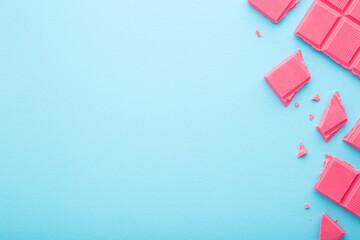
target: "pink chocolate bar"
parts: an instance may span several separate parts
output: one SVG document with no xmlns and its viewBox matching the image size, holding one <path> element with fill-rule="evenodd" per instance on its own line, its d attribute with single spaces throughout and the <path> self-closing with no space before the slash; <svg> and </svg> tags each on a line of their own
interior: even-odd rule
<svg viewBox="0 0 360 240">
<path fill-rule="evenodd" d="M 345 235 L 345 231 L 332 219 L 325 213 L 323 213 L 321 223 L 319 240 L 339 240 Z"/>
<path fill-rule="evenodd" d="M 299 0 L 248 0 L 249 4 L 266 17 L 270 20 L 275 23 L 279 22 L 286 14 L 288 11 L 295 7 Z"/>
<path fill-rule="evenodd" d="M 324 166 L 319 178 L 318 182 L 314 185 L 315 190 L 347 210 L 353 214 L 360 218 L 360 175 L 359 171 L 355 170 L 349 163 L 345 162 L 334 156 L 325 154 Z"/>
<path fill-rule="evenodd" d="M 345 110 L 344 105 L 342 104 L 339 92 L 335 91 L 333 95 L 330 101 L 330 102 L 324 111 L 321 118 L 320 122 L 316 128 L 317 128 L 319 132 L 326 142 L 328 142 L 340 129 L 348 120 Z"/>
<path fill-rule="evenodd" d="M 265 79 L 278 97 L 284 105 L 286 107 L 287 107 L 299 89 L 303 87 L 305 83 L 309 81 L 311 76 L 303 59 L 301 51 L 297 50 L 296 52 L 291 55 L 278 65 L 270 71 L 264 76 Z"/>
<path fill-rule="evenodd" d="M 360 77 L 360 55 L 359 51 L 360 43 L 360 0 L 315 0 L 314 2 L 296 29 L 294 33 L 313 46 L 315 49 L 323 52 L 334 60 Z"/>
<path fill-rule="evenodd" d="M 344 141 L 355 148 L 360 151 L 360 118 L 359 118 L 354 127 L 344 136 L 343 141 Z"/>
</svg>

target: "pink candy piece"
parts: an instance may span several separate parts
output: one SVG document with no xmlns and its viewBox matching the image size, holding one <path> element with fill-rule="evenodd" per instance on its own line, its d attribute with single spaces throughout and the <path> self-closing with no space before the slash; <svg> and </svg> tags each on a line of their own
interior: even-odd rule
<svg viewBox="0 0 360 240">
<path fill-rule="evenodd" d="M 300 142 L 299 146 L 299 150 L 297 154 L 298 159 L 299 158 L 307 154 L 307 151 L 304 146 L 303 143 Z"/>
<path fill-rule="evenodd" d="M 295 102 L 295 107 L 298 108 L 299 107 L 299 103 L 297 102 Z"/>
<path fill-rule="evenodd" d="M 345 162 L 334 156 L 325 154 L 324 166 L 319 178 L 318 182 L 314 185 L 315 190 L 342 207 L 358 217 L 360 217 L 360 173 L 353 168 L 349 163 Z"/>
<path fill-rule="evenodd" d="M 309 209 L 310 207 L 309 203 L 305 203 L 305 209 Z"/>
<path fill-rule="evenodd" d="M 314 115 L 310 114 L 309 115 L 309 119 L 312 121 L 314 119 Z"/>
<path fill-rule="evenodd" d="M 317 128 L 319 132 L 326 142 L 328 142 L 340 129 L 347 121 L 348 119 L 345 110 L 344 105 L 342 104 L 339 92 L 335 92 L 332 97 L 329 104 L 328 105 L 324 111 L 321 118 L 320 122 L 316 128 Z"/>
<path fill-rule="evenodd" d="M 355 148 L 360 151 L 360 119 L 358 119 L 358 120 L 353 128 L 344 136 L 343 141 L 344 141 L 349 144 Z"/>
<path fill-rule="evenodd" d="M 339 240 L 345 235 L 345 231 L 333 220 L 325 213 L 323 213 L 321 223 L 319 240 Z"/>
<path fill-rule="evenodd" d="M 257 29 L 256 28 L 256 33 L 258 37 L 261 37 L 261 34 L 259 30 Z"/>
<path fill-rule="evenodd" d="M 360 54 L 358 50 L 360 46 L 360 0 L 315 0 L 310 8 L 296 29 L 294 33 L 313 46 L 315 49 L 323 52 L 344 67 L 350 70 L 359 77 L 360 75 Z"/>
<path fill-rule="evenodd" d="M 299 0 L 248 0 L 249 4 L 266 17 L 270 20 L 275 23 L 279 22 L 286 14 L 288 11 L 295 7 Z"/>
<path fill-rule="evenodd" d="M 270 71 L 264 76 L 265 79 L 278 97 L 284 105 L 286 107 L 287 107 L 299 89 L 303 87 L 305 83 L 309 81 L 311 76 L 303 59 L 301 51 L 297 50 L 296 52 L 291 55 L 278 65 Z"/>
<path fill-rule="evenodd" d="M 315 101 L 320 101 L 320 98 L 318 93 L 311 99 Z"/>
</svg>

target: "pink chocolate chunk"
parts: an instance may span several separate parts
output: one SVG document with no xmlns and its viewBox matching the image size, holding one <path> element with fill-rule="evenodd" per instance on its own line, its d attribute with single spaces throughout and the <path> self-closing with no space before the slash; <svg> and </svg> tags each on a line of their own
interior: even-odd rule
<svg viewBox="0 0 360 240">
<path fill-rule="evenodd" d="M 314 119 L 314 115 L 310 114 L 309 115 L 309 119 L 312 121 Z"/>
<path fill-rule="evenodd" d="M 349 163 L 345 162 L 334 156 L 325 154 L 324 166 L 319 178 L 318 182 L 314 185 L 314 189 L 329 199 L 336 203 L 356 216 L 360 218 L 360 175 L 359 171 L 355 170 Z"/>
<path fill-rule="evenodd" d="M 319 132 L 326 142 L 328 142 L 340 129 L 348 120 L 345 110 L 344 105 L 342 104 L 339 92 L 335 92 L 332 97 L 329 104 L 328 105 L 324 111 L 319 124 L 318 124 L 317 128 Z"/>
<path fill-rule="evenodd" d="M 360 151 L 360 118 L 359 118 L 354 127 L 344 136 L 343 141 L 344 141 L 355 148 Z"/>
<path fill-rule="evenodd" d="M 300 142 L 299 146 L 299 150 L 297 154 L 298 159 L 299 158 L 307 154 L 307 151 L 304 146 L 303 143 Z"/>
<path fill-rule="evenodd" d="M 248 0 L 249 4 L 266 17 L 271 21 L 275 23 L 279 22 L 286 14 L 288 11 L 295 7 L 299 0 Z"/>
<path fill-rule="evenodd" d="M 305 209 L 309 209 L 310 208 L 310 204 L 309 203 L 305 203 Z"/>
<path fill-rule="evenodd" d="M 315 101 L 320 101 L 320 98 L 318 93 L 311 99 Z"/>
<path fill-rule="evenodd" d="M 257 29 L 256 28 L 256 33 L 258 37 L 261 37 L 261 34 L 259 30 Z"/>
<path fill-rule="evenodd" d="M 339 240 L 345 235 L 345 231 L 332 219 L 325 213 L 323 213 L 321 223 L 319 240 Z"/>
<path fill-rule="evenodd" d="M 294 32 L 304 40 L 314 47 L 315 49 L 323 52 L 335 61 L 351 71 L 356 75 L 360 77 L 360 51 L 358 51 L 360 46 L 360 0 L 315 0 Z"/>
<path fill-rule="evenodd" d="M 297 102 L 295 102 L 295 107 L 298 108 L 299 107 L 299 103 Z"/>
<path fill-rule="evenodd" d="M 301 51 L 297 50 L 296 52 L 291 55 L 266 74 L 264 77 L 267 82 L 284 105 L 286 108 L 294 97 L 298 90 L 302 88 L 310 79 L 311 76 L 303 59 Z"/>
</svg>

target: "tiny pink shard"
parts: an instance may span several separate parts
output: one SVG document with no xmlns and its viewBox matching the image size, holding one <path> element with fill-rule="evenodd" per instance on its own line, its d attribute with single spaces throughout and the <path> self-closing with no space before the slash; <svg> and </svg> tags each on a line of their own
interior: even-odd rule
<svg viewBox="0 0 360 240">
<path fill-rule="evenodd" d="M 294 97 L 297 92 L 310 80 L 311 76 L 303 59 L 302 55 L 301 50 L 297 50 L 296 52 L 291 55 L 266 74 L 265 74 L 264 78 L 281 101 L 286 108 Z"/>
<path fill-rule="evenodd" d="M 345 235 L 345 231 L 332 219 L 325 213 L 323 213 L 321 223 L 319 240 L 339 240 Z"/>
<path fill-rule="evenodd" d="M 266 17 L 271 21 L 275 23 L 279 22 L 286 14 L 289 10 L 293 9 L 297 4 L 299 0 L 248 0 L 249 4 Z"/>
<path fill-rule="evenodd" d="M 295 107 L 298 108 L 299 107 L 299 103 L 297 102 L 295 102 Z"/>
<path fill-rule="evenodd" d="M 359 118 L 354 127 L 344 136 L 343 141 L 344 141 L 353 147 L 360 151 L 360 118 Z"/>
<path fill-rule="evenodd" d="M 300 142 L 299 146 L 299 150 L 297 154 L 298 159 L 299 158 L 307 154 L 307 151 L 304 146 L 303 143 Z"/>
<path fill-rule="evenodd" d="M 315 101 L 320 101 L 320 98 L 318 93 L 311 99 Z"/>
<path fill-rule="evenodd" d="M 310 114 L 309 115 L 309 119 L 312 121 L 314 119 L 314 115 Z"/>
<path fill-rule="evenodd" d="M 259 30 L 257 29 L 256 28 L 256 33 L 258 37 L 261 37 L 261 34 Z"/>
<path fill-rule="evenodd" d="M 309 209 L 310 207 L 309 203 L 306 203 L 305 205 L 305 209 Z"/>
<path fill-rule="evenodd" d="M 348 120 L 345 110 L 344 105 L 342 104 L 339 92 L 336 91 L 333 95 L 330 101 L 330 102 L 324 111 L 321 118 L 320 122 L 317 127 L 316 127 L 321 135 L 325 141 L 326 142 L 328 142 L 341 128 Z"/>
<path fill-rule="evenodd" d="M 356 216 L 360 218 L 360 175 L 359 171 L 355 170 L 349 163 L 345 162 L 334 156 L 326 154 L 325 157 L 324 166 L 319 178 L 318 182 L 314 185 L 315 190 L 337 204 L 342 207 Z"/>
</svg>

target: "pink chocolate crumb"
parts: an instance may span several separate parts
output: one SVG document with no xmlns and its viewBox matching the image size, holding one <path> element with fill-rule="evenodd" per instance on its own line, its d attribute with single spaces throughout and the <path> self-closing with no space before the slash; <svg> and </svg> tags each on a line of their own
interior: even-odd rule
<svg viewBox="0 0 360 240">
<path fill-rule="evenodd" d="M 309 115 L 309 119 L 312 121 L 314 119 L 314 115 L 310 114 Z"/>
<path fill-rule="evenodd" d="M 297 154 L 298 159 L 299 158 L 307 154 L 307 151 L 304 146 L 303 143 L 300 142 L 299 146 L 299 150 Z"/>
<path fill-rule="evenodd" d="M 256 28 L 256 33 L 258 37 L 261 37 L 261 34 L 259 30 L 257 29 Z"/>
<path fill-rule="evenodd" d="M 318 93 L 311 99 L 315 101 L 320 101 L 320 98 Z"/>
<path fill-rule="evenodd" d="M 309 203 L 305 203 L 305 209 L 309 209 L 310 208 L 310 204 Z"/>
<path fill-rule="evenodd" d="M 298 108 L 299 107 L 299 103 L 297 102 L 295 102 L 295 107 Z"/>
</svg>

